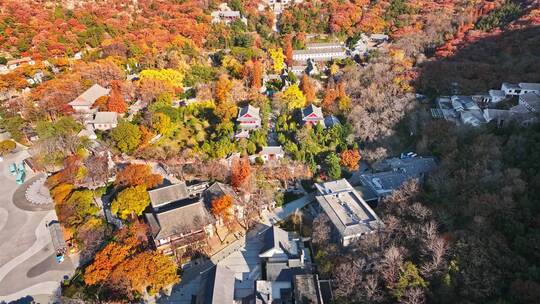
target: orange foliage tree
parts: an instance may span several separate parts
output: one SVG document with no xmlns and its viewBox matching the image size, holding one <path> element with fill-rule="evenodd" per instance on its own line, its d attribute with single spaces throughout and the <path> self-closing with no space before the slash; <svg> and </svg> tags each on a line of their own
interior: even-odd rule
<svg viewBox="0 0 540 304">
<path fill-rule="evenodd" d="M 211 211 L 216 217 L 223 218 L 228 218 L 230 215 L 230 209 L 232 206 L 233 202 L 233 198 L 229 195 L 224 195 L 222 196 L 217 198 L 211 201 Z"/>
<path fill-rule="evenodd" d="M 108 111 L 116 112 L 121 114 L 126 112 L 127 108 L 127 105 L 124 99 L 121 88 L 121 84 L 117 81 L 113 81 L 112 86 L 111 92 L 110 96 L 108 100 L 107 107 Z"/>
<path fill-rule="evenodd" d="M 292 36 L 291 34 L 287 34 L 285 37 L 284 50 L 284 54 L 286 59 L 286 63 L 290 68 L 293 64 L 293 51 L 292 40 Z"/>
<path fill-rule="evenodd" d="M 240 188 L 247 180 L 250 175 L 251 171 L 251 167 L 248 160 L 244 158 L 240 158 L 242 159 L 237 159 L 233 162 L 232 166 L 231 179 L 231 183 L 234 188 Z"/>
<path fill-rule="evenodd" d="M 353 171 L 358 169 L 359 167 L 359 162 L 361 158 L 360 154 L 358 150 L 359 149 L 349 149 L 351 150 L 346 150 L 341 153 L 340 158 L 341 165 L 347 168 L 348 170 Z"/>
<path fill-rule="evenodd" d="M 157 252 L 148 249 L 147 239 L 148 227 L 140 222 L 136 222 L 132 224 L 124 227 L 116 233 L 114 240 L 97 253 L 92 263 L 86 267 L 84 274 L 84 282 L 88 285 L 93 285 L 102 284 L 122 294 L 130 300 L 137 296 L 143 295 L 147 291 L 151 296 L 171 284 L 177 283 L 179 279 L 176 273 L 176 267 L 171 259 Z"/>
<path fill-rule="evenodd" d="M 215 97 L 218 104 L 227 102 L 230 100 L 232 87 L 232 83 L 229 78 L 227 74 L 221 74 L 218 79 L 215 86 Z"/>
<path fill-rule="evenodd" d="M 149 189 L 157 186 L 163 181 L 163 177 L 161 175 L 152 173 L 150 166 L 143 164 L 129 164 L 124 168 L 117 172 L 115 183 L 116 185 L 125 186 L 132 186 L 143 185 Z"/>
<path fill-rule="evenodd" d="M 309 76 L 305 74 L 303 74 L 301 81 L 301 88 L 306 98 L 306 101 L 310 103 L 314 101 L 316 98 L 316 92 L 312 82 Z"/>
<path fill-rule="evenodd" d="M 261 88 L 262 84 L 262 76 L 263 70 L 262 63 L 258 60 L 254 60 L 253 64 L 253 68 L 251 78 L 251 87 L 257 90 Z"/>
</svg>

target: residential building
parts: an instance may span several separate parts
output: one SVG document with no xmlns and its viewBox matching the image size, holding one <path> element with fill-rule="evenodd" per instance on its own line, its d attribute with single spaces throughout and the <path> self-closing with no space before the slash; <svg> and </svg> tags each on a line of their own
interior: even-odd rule
<svg viewBox="0 0 540 304">
<path fill-rule="evenodd" d="M 29 57 L 22 57 L 24 58 L 16 59 L 15 59 L 7 61 L 6 65 L 9 70 L 11 70 L 15 69 L 24 64 L 34 65 L 35 63 L 36 62 Z"/>
<path fill-rule="evenodd" d="M 298 61 L 306 61 L 309 59 L 316 61 L 329 61 L 335 59 L 343 59 L 347 57 L 346 48 L 340 43 L 310 43 L 312 44 L 307 44 L 305 50 L 293 50 L 293 60 Z"/>
<path fill-rule="evenodd" d="M 307 69 L 307 65 L 294 65 L 290 67 L 289 71 L 293 73 L 296 76 L 300 76 L 305 73 Z"/>
<path fill-rule="evenodd" d="M 436 101 L 437 108 L 431 110 L 432 116 L 435 118 L 443 118 L 449 121 L 451 121 L 457 124 L 462 124 L 476 126 L 486 122 L 482 111 L 474 99 L 470 96 L 455 95 L 450 97 L 446 96 L 438 97 Z"/>
<path fill-rule="evenodd" d="M 248 104 L 248 106 L 239 108 L 237 119 L 238 127 L 239 132 L 234 136 L 238 138 L 242 138 L 249 137 L 249 131 L 257 129 L 261 127 L 261 118 L 259 113 L 261 108 L 254 107 Z"/>
<path fill-rule="evenodd" d="M 302 241 L 293 234 L 275 226 L 272 226 L 265 231 L 263 237 L 264 243 L 259 255 L 262 261 L 263 268 L 262 279 L 255 281 L 255 293 L 254 297 L 250 303 L 308 303 L 304 301 L 294 302 L 300 299 L 316 299 L 315 303 L 322 303 L 319 287 L 318 278 L 312 274 L 312 267 L 310 257 L 307 249 Z"/>
<path fill-rule="evenodd" d="M 193 303 L 196 304 L 229 304 L 236 303 L 234 297 L 234 290 L 236 278 L 234 272 L 226 266 L 222 266 L 218 264 L 202 274 L 198 292 Z"/>
<path fill-rule="evenodd" d="M 504 82 L 501 87 L 501 90 L 504 91 L 506 95 L 520 95 L 528 93 L 533 93 L 540 94 L 540 83 L 522 83 L 514 84 L 512 83 Z"/>
<path fill-rule="evenodd" d="M 519 98 L 519 105 L 523 105 L 526 108 L 531 112 L 535 112 L 536 113 L 540 112 L 540 92 L 538 93 L 525 93 L 520 95 Z"/>
<path fill-rule="evenodd" d="M 203 202 L 201 196 L 202 192 L 208 187 L 208 183 L 202 183 L 188 186 L 183 182 L 175 184 L 169 185 L 148 191 L 150 199 L 151 205 L 150 211 L 145 213 L 146 220 L 151 228 L 151 232 L 156 248 L 166 254 L 172 254 L 178 257 L 182 255 L 182 251 L 188 245 L 194 245 L 202 244 L 207 236 L 212 236 L 214 232 L 213 224 L 216 221 L 208 211 Z"/>
<path fill-rule="evenodd" d="M 369 40 L 375 43 L 381 43 L 388 42 L 389 40 L 389 36 L 385 34 L 372 34 L 369 36 Z"/>
<path fill-rule="evenodd" d="M 95 130 L 100 130 L 104 131 L 109 130 L 115 128 L 118 124 L 118 119 L 117 121 L 118 114 L 115 112 L 101 112 L 101 111 L 94 114 L 94 118 L 91 120 L 86 122 L 86 124 L 90 126 Z"/>
<path fill-rule="evenodd" d="M 151 229 L 151 233 L 156 249 L 168 255 L 173 255 L 179 258 L 183 257 L 188 245 L 193 248 L 204 246 L 206 238 L 214 234 L 214 229 L 213 224 L 215 220 L 205 207 L 203 202 L 197 198 L 188 198 L 156 208 L 149 212 L 145 213 L 145 218 Z"/>
<path fill-rule="evenodd" d="M 188 246 L 193 249 L 204 246 L 206 239 L 215 235 L 217 229 L 223 225 L 222 219 L 216 217 L 210 212 L 213 199 L 229 194 L 233 199 L 233 213 L 237 219 L 242 219 L 244 215 L 244 205 L 230 186 L 217 182 L 210 186 L 206 182 L 188 185 L 182 182 L 148 191 L 151 203 L 151 210 L 145 213 L 145 217 L 150 227 L 156 248 L 166 254 L 171 254 L 179 258 L 183 256 Z"/>
<path fill-rule="evenodd" d="M 304 124 L 315 125 L 319 123 L 324 124 L 324 116 L 321 108 L 316 106 L 312 104 L 311 104 L 303 109 L 302 110 L 302 120 Z"/>
<path fill-rule="evenodd" d="M 323 128 L 328 128 L 340 123 L 339 119 L 335 116 L 331 115 L 324 117 L 323 113 L 321 108 L 312 104 L 302 109 L 302 120 L 303 124 L 316 125 L 321 124 Z"/>
<path fill-rule="evenodd" d="M 334 229 L 333 238 L 337 238 L 340 244 L 345 247 L 364 236 L 376 232 L 385 225 L 383 223 L 358 192 L 351 186 L 347 180 L 342 179 L 340 180 L 317 184 L 316 185 L 318 192 L 316 199 L 320 207 L 328 216 L 333 225 Z"/>
<path fill-rule="evenodd" d="M 218 10 L 212 12 L 211 15 L 212 19 L 212 23 L 221 23 L 228 24 L 236 20 L 240 19 L 245 24 L 247 24 L 247 19 L 241 16 L 241 13 L 238 11 L 234 11 L 228 7 L 229 6 L 225 3 L 220 4 L 220 5 Z"/>
<path fill-rule="evenodd" d="M 488 93 L 489 98 L 489 102 L 493 103 L 497 103 L 502 101 L 506 99 L 506 95 L 505 91 L 501 90 L 489 90 Z"/>
<path fill-rule="evenodd" d="M 187 186 L 185 182 L 181 182 L 179 183 L 170 185 L 151 190 L 147 191 L 149 195 L 151 204 L 153 208 L 158 208 L 165 205 L 178 201 L 186 199 L 190 197 Z"/>
<path fill-rule="evenodd" d="M 104 96 L 108 96 L 110 90 L 102 87 L 98 84 L 94 84 L 93 86 L 88 89 L 68 104 L 73 108 L 76 113 L 85 114 L 96 112 L 91 108 L 97 99 Z"/>
<path fill-rule="evenodd" d="M 378 162 L 373 165 L 374 172 L 360 175 L 360 182 L 363 188 L 362 192 L 368 195 L 366 198 L 367 201 L 377 201 L 390 194 L 395 190 L 399 188 L 407 181 L 413 179 L 423 179 L 426 174 L 436 169 L 437 165 L 435 159 L 431 157 L 410 157 L 406 158 L 391 158 Z"/>
<path fill-rule="evenodd" d="M 258 153 L 258 157 L 261 157 L 265 162 L 267 161 L 278 160 L 283 158 L 285 154 L 284 150 L 283 150 L 282 146 L 267 146 L 262 148 L 262 150 Z"/>
</svg>

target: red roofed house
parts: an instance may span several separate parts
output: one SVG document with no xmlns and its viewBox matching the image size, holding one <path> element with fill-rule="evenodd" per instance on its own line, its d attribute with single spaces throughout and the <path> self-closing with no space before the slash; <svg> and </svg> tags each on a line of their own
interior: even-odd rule
<svg viewBox="0 0 540 304">
<path fill-rule="evenodd" d="M 324 122 L 324 117 L 321 108 L 311 104 L 302 110 L 302 120 L 304 124 L 308 124 L 315 125 L 320 122 L 322 125 Z"/>
<path fill-rule="evenodd" d="M 238 116 L 237 115 L 238 128 L 240 132 L 235 137 L 249 137 L 249 131 L 252 130 L 257 129 L 261 127 L 261 119 L 259 113 L 260 109 L 249 105 L 247 107 L 243 107 L 239 109 Z"/>
</svg>

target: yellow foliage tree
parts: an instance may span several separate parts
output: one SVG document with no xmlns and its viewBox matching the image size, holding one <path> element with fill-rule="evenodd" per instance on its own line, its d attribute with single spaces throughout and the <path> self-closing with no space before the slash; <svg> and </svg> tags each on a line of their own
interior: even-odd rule
<svg viewBox="0 0 540 304">
<path fill-rule="evenodd" d="M 292 109 L 301 108 L 305 106 L 306 104 L 306 98 L 298 86 L 298 85 L 294 84 L 290 86 L 283 92 L 283 98 L 286 102 L 287 103 L 287 107 L 291 110 Z"/>
<path fill-rule="evenodd" d="M 269 53 L 271 58 L 273 62 L 273 69 L 275 73 L 279 73 L 283 70 L 285 61 L 285 55 L 283 54 L 283 50 L 280 48 L 277 48 L 273 49 L 269 49 Z"/>
<path fill-rule="evenodd" d="M 183 81 L 186 74 L 182 71 L 171 69 L 162 69 L 160 70 L 144 70 L 140 72 L 140 81 L 144 81 L 146 79 L 151 79 L 160 80 L 175 88 L 179 88 L 183 86 Z"/>
</svg>

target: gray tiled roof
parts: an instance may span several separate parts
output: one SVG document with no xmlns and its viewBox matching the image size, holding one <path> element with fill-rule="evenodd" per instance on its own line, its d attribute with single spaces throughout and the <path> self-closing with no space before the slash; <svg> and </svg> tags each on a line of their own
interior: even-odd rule
<svg viewBox="0 0 540 304">
<path fill-rule="evenodd" d="M 274 248 L 278 248 L 282 250 L 287 253 L 292 253 L 292 246 L 291 241 L 289 238 L 289 233 L 286 231 L 276 226 L 272 226 L 271 228 L 267 229 L 264 233 L 264 244 L 260 252 L 263 253 L 268 251 Z"/>
<path fill-rule="evenodd" d="M 166 204 L 184 199 L 188 197 L 188 190 L 184 181 L 179 183 L 147 191 L 150 197 L 151 203 L 153 207 L 158 207 Z"/>
<path fill-rule="evenodd" d="M 303 109 L 302 110 L 302 116 L 303 120 L 308 119 L 309 119 L 308 116 L 312 114 L 315 114 L 319 119 L 323 119 L 323 114 L 321 108 L 316 106 L 312 104 L 311 104 Z"/>
<path fill-rule="evenodd" d="M 180 206 L 176 206 L 164 210 L 160 209 L 154 210 L 153 212 L 145 213 L 145 217 L 151 228 L 152 234 L 155 240 L 159 240 L 176 235 L 197 231 L 202 229 L 207 225 L 213 222 L 213 219 L 211 215 L 205 207 L 202 201 L 197 199 Z"/>
<path fill-rule="evenodd" d="M 540 83 L 519 83 L 519 87 L 522 89 L 527 90 L 540 90 Z"/>
<path fill-rule="evenodd" d="M 221 197 L 225 195 L 230 195 L 233 199 L 233 201 L 237 203 L 240 202 L 240 201 L 236 193 L 232 188 L 231 186 L 219 182 L 215 182 L 203 192 L 203 196 L 206 206 L 210 207 L 213 200 L 217 198 Z"/>
<path fill-rule="evenodd" d="M 327 128 L 332 127 L 332 126 L 340 124 L 340 122 L 338 118 L 332 115 L 330 115 L 324 118 L 324 126 Z"/>
<path fill-rule="evenodd" d="M 323 42 L 319 43 L 307 43 L 305 47 L 307 49 L 319 49 L 323 48 L 326 49 L 339 48 L 343 48 L 343 46 L 341 43 L 337 42 Z"/>
<path fill-rule="evenodd" d="M 319 204 L 330 219 L 342 237 L 354 236 L 372 232 L 378 229 L 383 224 L 375 213 L 363 199 L 359 194 L 344 178 L 340 180 L 317 185 L 320 194 L 316 198 Z"/>
<path fill-rule="evenodd" d="M 118 115 L 116 112 L 97 112 L 94 117 L 94 118 L 91 123 L 98 124 L 116 124 Z"/>
<path fill-rule="evenodd" d="M 104 96 L 108 95 L 110 90 L 105 88 L 104 88 L 98 84 L 94 84 L 93 86 L 88 89 L 74 100 L 73 101 L 69 103 L 69 105 L 76 106 L 78 105 L 83 106 L 89 106 L 93 105 L 96 100 L 101 97 Z"/>
<path fill-rule="evenodd" d="M 256 119 L 260 120 L 260 116 L 259 114 L 260 108 L 254 107 L 250 105 L 247 105 L 249 106 L 239 108 L 239 111 L 237 120 L 239 121 L 246 120 L 251 120 Z M 252 117 L 247 118 L 243 118 L 244 114 L 245 115 L 248 114 Z"/>
<path fill-rule="evenodd" d="M 201 283 L 199 289 L 196 299 L 195 304 L 229 304 L 234 303 L 234 295 L 235 275 L 232 270 L 224 266 L 218 264 L 202 275 Z"/>
<path fill-rule="evenodd" d="M 301 304 L 305 304 L 309 303 L 312 304 L 322 303 L 320 292 L 318 285 L 318 280 L 316 275 L 312 274 L 300 274 L 294 276 L 293 280 L 295 303 Z"/>
</svg>

